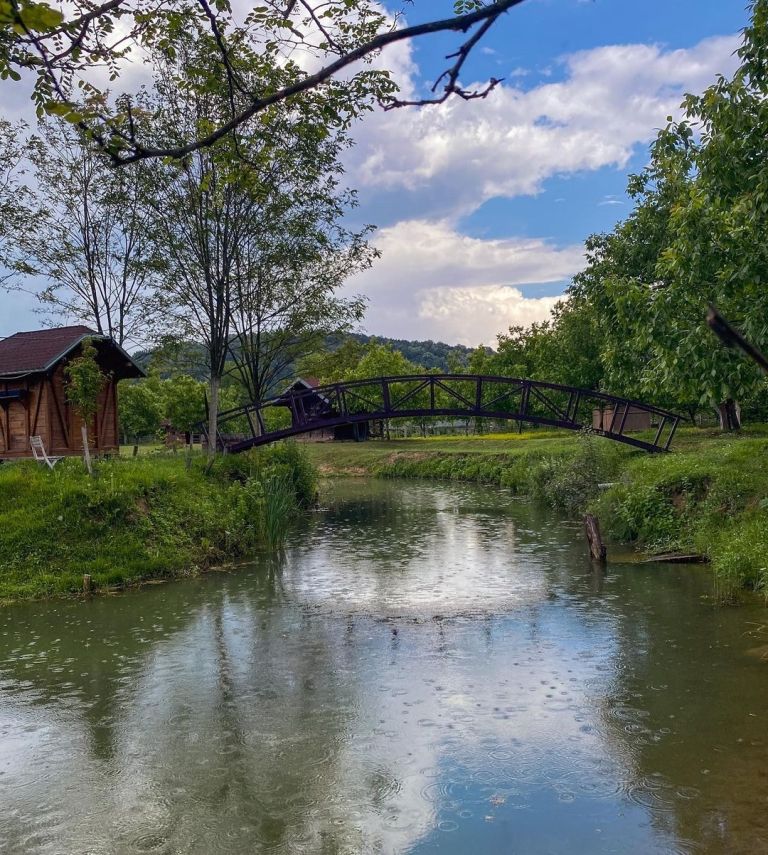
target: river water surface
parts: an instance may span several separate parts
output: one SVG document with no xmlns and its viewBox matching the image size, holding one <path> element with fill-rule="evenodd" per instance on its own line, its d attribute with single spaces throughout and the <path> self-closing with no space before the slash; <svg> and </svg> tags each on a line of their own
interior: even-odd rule
<svg viewBox="0 0 768 855">
<path fill-rule="evenodd" d="M 13 606 L 0 611 L 0 853 L 20 853 L 325 853 L 525 853 L 768 853 L 768 614 L 761 605 L 714 610 L 709 572 L 701 567 L 610 564 L 605 574 L 590 567 L 580 527 L 499 490 L 465 486 L 361 481 L 330 482 L 320 508 L 296 529 L 281 559 L 267 556 L 246 568 L 93 600 Z"/>
</svg>

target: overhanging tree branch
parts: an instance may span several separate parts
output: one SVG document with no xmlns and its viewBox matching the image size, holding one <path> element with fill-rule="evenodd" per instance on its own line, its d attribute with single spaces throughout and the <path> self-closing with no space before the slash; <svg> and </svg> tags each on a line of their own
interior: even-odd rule
<svg viewBox="0 0 768 855">
<path fill-rule="evenodd" d="M 210 146 L 268 107 L 318 87 L 351 65 L 392 44 L 442 32 L 466 32 L 478 24 L 484 24 L 476 38 L 470 39 L 459 51 L 459 61 L 447 74 L 455 87 L 459 71 L 472 49 L 504 12 L 520 4 L 524 0 L 499 0 L 497 2 L 471 13 L 409 27 L 381 34 L 310 75 L 265 97 L 254 99 L 250 105 L 214 132 L 185 146 L 161 148 L 144 148 L 137 145 L 135 152 L 126 156 L 117 155 L 112 158 L 118 163 L 129 163 L 152 157 L 167 157 L 180 158 L 201 148 Z M 446 92 L 446 98 L 450 93 L 456 89 Z M 490 84 L 492 89 L 498 82 Z"/>
<path fill-rule="evenodd" d="M 758 349 L 743 337 L 740 332 L 727 322 L 714 306 L 710 306 L 707 315 L 707 322 L 711 329 L 725 346 L 741 350 L 745 355 L 759 366 L 768 375 L 768 358 Z"/>
<path fill-rule="evenodd" d="M 127 0 L 112 0 L 69 21 L 41 31 L 24 26 L 25 37 L 20 41 L 23 55 L 16 65 L 36 68 L 38 75 L 37 103 L 76 123 L 115 164 L 128 164 L 151 158 L 182 158 L 214 144 L 271 107 L 336 81 L 345 70 L 394 44 L 445 32 L 468 33 L 478 28 L 450 58 L 455 63 L 438 76 L 433 91 L 444 83 L 443 93 L 437 98 L 410 101 L 400 100 L 391 94 L 394 84 L 382 86 L 374 96 L 387 109 L 414 104 L 441 103 L 453 94 L 464 99 L 484 98 L 501 82 L 495 78 L 477 92 L 462 88 L 458 78 L 470 53 L 502 15 L 524 0 L 495 0 L 466 13 L 401 28 L 394 27 L 369 37 L 386 19 L 362 3 L 360 28 L 354 34 L 363 40 L 356 46 L 344 19 L 338 18 L 338 33 L 324 22 L 332 4 L 324 3 L 321 15 L 310 2 L 290 0 L 279 12 L 283 27 L 280 35 L 251 21 L 245 28 L 234 28 L 227 37 L 218 16 L 232 16 L 227 7 L 212 6 L 205 0 L 195 0 L 205 28 L 215 40 L 229 87 L 238 97 L 238 110 L 218 126 L 189 140 L 157 141 L 136 123 L 127 97 L 114 112 L 105 106 L 106 100 L 91 99 L 94 106 L 85 109 L 66 99 L 75 74 L 89 69 L 88 56 L 96 57 L 99 63 L 115 61 L 118 55 L 103 39 L 111 32 L 115 17 L 133 17 L 131 33 L 136 42 L 151 50 L 155 43 L 163 50 L 166 39 L 157 35 L 163 29 L 146 10 L 153 8 L 155 19 L 181 14 L 181 0 L 152 0 L 144 7 L 130 8 Z M 231 62 L 229 43 L 255 34 L 262 39 L 259 49 L 267 48 L 267 56 L 274 56 L 274 69 L 281 67 L 280 51 L 292 47 L 285 30 L 299 35 L 301 47 L 321 55 L 338 54 L 313 73 L 304 73 L 293 64 L 294 79 L 263 93 L 245 93 L 239 74 Z M 323 41 L 320 46 L 297 31 L 291 21 L 303 8 Z M 19 19 L 23 20 L 25 0 L 12 0 L 19 10 Z M 340 3 L 335 12 L 347 14 L 347 6 Z M 12 60 L 0 56 L 0 64 L 12 65 Z M 371 96 L 372 86 L 362 100 Z"/>
</svg>

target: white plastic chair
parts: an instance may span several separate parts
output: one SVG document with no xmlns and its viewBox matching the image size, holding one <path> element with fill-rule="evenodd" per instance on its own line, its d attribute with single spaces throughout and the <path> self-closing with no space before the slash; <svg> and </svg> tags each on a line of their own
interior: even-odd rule
<svg viewBox="0 0 768 855">
<path fill-rule="evenodd" d="M 56 463 L 64 458 L 60 456 L 54 457 L 49 457 L 45 449 L 42 437 L 38 436 L 33 436 L 29 438 L 34 458 L 37 462 L 46 464 L 51 469 L 53 469 Z"/>
</svg>

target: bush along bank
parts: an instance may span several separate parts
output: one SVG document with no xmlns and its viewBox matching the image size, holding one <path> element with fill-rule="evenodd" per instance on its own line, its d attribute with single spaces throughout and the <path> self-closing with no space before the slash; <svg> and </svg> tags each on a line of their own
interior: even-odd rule
<svg viewBox="0 0 768 855">
<path fill-rule="evenodd" d="M 539 449 L 529 452 L 517 446 L 507 454 L 454 454 L 442 452 L 395 455 L 377 467 L 376 473 L 385 477 L 436 478 L 494 484 L 543 501 L 575 517 L 589 511 L 597 516 L 610 540 L 632 544 L 649 555 L 671 552 L 702 554 L 712 565 L 717 596 L 724 601 L 735 600 L 741 589 L 750 588 L 768 593 L 768 439 L 749 437 L 709 437 L 668 455 L 648 455 L 585 434 L 576 440 L 553 441 L 552 450 Z"/>
<path fill-rule="evenodd" d="M 241 558 L 261 547 L 273 548 L 281 540 L 294 517 L 314 500 L 316 493 L 315 471 L 300 448 L 285 443 L 256 452 L 219 459 L 208 475 L 199 459 L 188 469 L 180 456 L 160 456 L 99 462 L 94 479 L 87 476 L 81 460 L 63 460 L 53 471 L 28 462 L 0 466 L 0 601 L 61 595 L 83 590 L 83 575 L 90 575 L 93 590 L 132 584 L 149 579 L 193 574 L 216 564 Z"/>
<path fill-rule="evenodd" d="M 576 440 L 569 438 L 552 440 L 547 447 L 526 448 L 524 443 L 510 443 L 510 452 L 494 454 L 480 453 L 425 452 L 397 454 L 375 468 L 375 474 L 386 477 L 425 478 L 494 484 L 518 494 L 545 501 L 553 507 L 575 516 L 583 512 L 599 491 L 600 485 L 617 477 L 632 454 L 626 447 L 607 443 L 584 433 Z"/>
<path fill-rule="evenodd" d="M 691 451 L 662 456 L 631 458 L 617 484 L 593 501 L 592 506 L 611 538 L 636 543 L 651 553 L 670 551 L 700 553 L 712 563 L 718 598 L 727 601 L 736 599 L 740 590 L 748 588 L 768 593 L 768 439 L 722 438 Z"/>
</svg>

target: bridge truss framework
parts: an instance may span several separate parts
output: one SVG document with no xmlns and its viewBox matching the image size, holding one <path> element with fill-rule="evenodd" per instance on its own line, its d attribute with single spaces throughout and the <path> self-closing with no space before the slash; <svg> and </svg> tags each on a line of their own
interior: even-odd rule
<svg viewBox="0 0 768 855">
<path fill-rule="evenodd" d="M 304 433 L 356 423 L 403 418 L 454 417 L 508 420 L 577 431 L 588 429 L 595 434 L 651 452 L 667 452 L 682 417 L 670 411 L 638 401 L 590 390 L 533 380 L 479 375 L 447 374 L 382 377 L 336 383 L 303 390 L 293 390 L 276 397 L 226 411 L 219 414 L 217 444 L 226 451 L 236 453 Z M 290 414 L 290 425 L 270 428 L 268 410 L 286 408 Z M 647 415 L 652 428 L 640 437 L 630 430 L 639 415 Z M 593 427 L 593 411 L 601 410 L 600 427 Z M 207 440 L 206 426 L 202 431 Z"/>
</svg>

